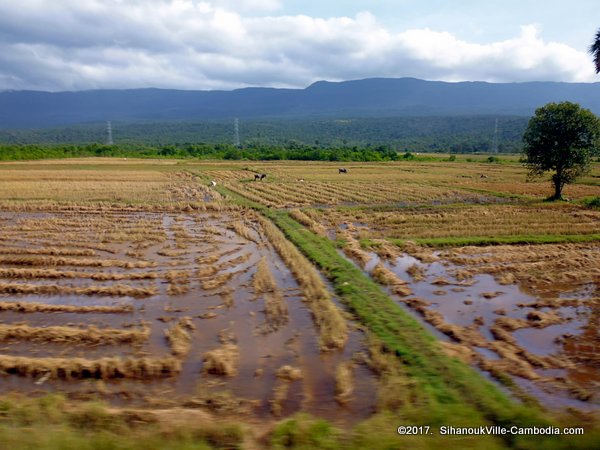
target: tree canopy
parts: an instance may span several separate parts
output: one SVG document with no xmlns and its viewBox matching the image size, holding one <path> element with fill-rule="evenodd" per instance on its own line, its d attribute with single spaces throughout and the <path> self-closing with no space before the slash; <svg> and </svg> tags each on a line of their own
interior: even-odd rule
<svg viewBox="0 0 600 450">
<path fill-rule="evenodd" d="M 550 103 L 536 110 L 535 114 L 530 120 L 523 138 L 524 142 L 525 164 L 528 168 L 531 176 L 538 176 L 549 171 L 553 171 L 552 180 L 555 190 L 553 199 L 561 199 L 564 185 L 575 181 L 577 177 L 586 172 L 589 168 L 593 151 L 597 148 L 600 135 L 600 121 L 591 111 L 582 108 L 577 104 L 569 102 Z"/>
<path fill-rule="evenodd" d="M 594 41 L 591 46 L 590 49 L 590 53 L 592 54 L 594 61 L 595 65 L 596 73 L 600 73 L 600 29 L 599 29 L 596 34 Z"/>
</svg>

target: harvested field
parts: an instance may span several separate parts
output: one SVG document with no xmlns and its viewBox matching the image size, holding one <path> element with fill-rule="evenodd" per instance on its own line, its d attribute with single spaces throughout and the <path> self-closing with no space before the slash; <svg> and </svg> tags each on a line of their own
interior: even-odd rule
<svg viewBox="0 0 600 450">
<path fill-rule="evenodd" d="M 230 189 L 243 195 L 248 199 L 273 207 L 293 207 L 313 205 L 375 204 L 420 205 L 459 203 L 493 203 L 498 201 L 498 194 L 505 196 L 518 195 L 541 199 L 552 194 L 549 180 L 542 179 L 526 183 L 526 170 L 518 164 L 501 165 L 474 163 L 467 164 L 434 162 L 343 163 L 348 170 L 347 174 L 338 174 L 339 163 L 328 163 L 278 162 L 257 164 L 247 170 L 241 163 L 238 170 L 233 167 L 226 171 L 208 172 Z M 565 186 L 565 195 L 570 198 L 580 198 L 600 195 L 600 188 L 593 177 L 584 177 L 579 184 Z M 265 182 L 252 182 L 255 173 L 264 173 L 268 175 Z"/>
<path fill-rule="evenodd" d="M 515 164 L 429 162 L 347 163 L 348 173 L 338 174 L 339 163 L 232 161 L 87 161 L 0 164 L 0 224 L 0 394 L 17 391 L 29 396 L 60 391 L 71 399 L 102 399 L 114 407 L 137 408 L 130 420 L 137 424 L 139 408 L 201 408 L 204 415 L 252 416 L 252 424 L 266 423 L 254 447 L 239 439 L 223 448 L 261 448 L 285 429 L 274 449 L 306 431 L 302 414 L 280 424 L 278 420 L 302 411 L 317 416 L 315 430 L 324 430 L 322 417 L 345 427 L 366 419 L 353 436 L 336 430 L 323 437 L 340 436 L 330 448 L 372 448 L 411 447 L 416 441 L 400 439 L 395 432 L 398 418 L 421 425 L 434 416 L 436 422 L 472 426 L 524 421 L 528 423 L 579 423 L 600 405 L 598 314 L 598 211 L 579 203 L 537 202 L 551 188 L 547 182 L 523 183 L 524 170 Z M 565 193 L 574 199 L 598 194 L 596 169 Z M 535 400 L 552 409 L 570 407 L 585 411 L 561 420 L 534 407 Z M 490 437 L 489 448 L 533 448 L 533 442 Z M 500 380 L 525 402 L 519 405 L 488 380 Z M 541 245 L 501 245 L 500 237 L 525 242 L 531 236 Z M 478 448 L 474 440 L 459 439 L 452 446 Z M 256 173 L 268 174 L 264 181 L 253 181 Z M 431 439 L 432 447 L 450 442 Z"/>
<path fill-rule="evenodd" d="M 519 246 L 464 247 L 438 252 L 436 262 L 426 263 L 406 254 L 388 262 L 371 253 L 372 262 L 364 270 L 371 270 L 372 276 L 439 333 L 451 342 L 444 342 L 444 349 L 448 354 L 470 363 L 501 378 L 506 375 L 513 376 L 519 386 L 549 405 L 569 405 L 587 409 L 600 405 L 600 398 L 595 394 L 600 386 L 600 368 L 595 350 L 599 348 L 600 342 L 597 331 L 598 299 L 593 296 L 599 285 L 600 249 L 596 243 L 586 244 Z M 397 286 L 407 290 L 413 297 L 395 291 Z M 512 276 L 510 283 L 506 283 L 508 273 Z"/>
<path fill-rule="evenodd" d="M 133 165 L 127 163 L 107 166 L 103 161 L 92 169 L 78 167 L 74 160 L 55 165 L 51 168 L 43 165 L 36 167 L 30 164 L 16 164 L 2 167 L 2 182 L 0 182 L 0 199 L 22 200 L 54 200 L 75 202 L 94 201 L 151 203 L 172 202 L 200 202 L 220 200 L 220 196 L 204 184 L 198 183 L 192 174 L 185 172 L 174 172 L 170 165 L 156 162 Z M 85 165 L 90 167 L 90 160 Z"/>
<path fill-rule="evenodd" d="M 476 247 L 463 247 L 442 252 L 441 256 L 462 267 L 456 273 L 463 278 L 469 278 L 477 274 L 492 274 L 501 285 L 517 283 L 522 288 L 539 295 L 557 295 L 564 292 L 576 292 L 586 287 L 600 285 L 600 243 L 593 242 L 586 244 L 577 244 L 514 246 Z"/>
<path fill-rule="evenodd" d="M 308 171 L 302 185 L 294 180 L 296 169 L 289 167 L 272 167 L 270 183 L 231 185 L 232 189 L 250 199 L 272 207 L 305 206 L 288 214 L 313 233 L 333 239 L 344 254 L 434 329 L 440 338 L 448 340 L 445 351 L 501 378 L 506 374 L 515 377 L 520 387 L 549 405 L 573 405 L 587 409 L 599 404 L 600 398 L 590 393 L 600 388 L 600 376 L 594 351 L 599 345 L 594 329 L 597 291 L 600 284 L 600 233 L 600 212 L 580 204 L 535 202 L 530 199 L 552 192 L 544 182 L 528 183 L 518 179 L 523 170 L 508 171 L 506 167 L 478 165 L 460 167 L 461 175 L 451 165 L 431 164 L 397 165 L 391 163 L 377 171 L 367 165 L 357 164 L 349 170 L 350 177 L 338 176 L 323 165 Z M 399 172 L 407 188 L 421 183 L 446 187 L 447 199 L 440 201 L 425 188 L 422 192 L 427 197 L 397 199 L 391 194 L 386 204 L 369 190 L 369 181 L 376 175 L 382 193 L 394 185 L 393 174 Z M 293 189 L 282 189 L 286 184 L 306 186 L 310 179 L 311 188 L 329 183 L 348 190 L 345 194 L 320 202 L 312 198 L 303 198 Z M 599 194 L 599 188 L 593 178 L 584 178 L 581 185 L 570 186 L 567 196 L 580 197 Z M 454 197 L 455 190 L 486 195 L 477 200 Z M 365 188 L 356 196 L 353 183 L 363 184 Z M 509 199 L 512 194 L 526 196 L 518 199 Z M 497 194 L 504 198 L 500 201 L 492 197 Z M 269 165 L 258 169 L 267 173 Z M 323 192 L 333 193 L 328 186 Z M 464 246 L 472 241 L 476 246 Z"/>
<path fill-rule="evenodd" d="M 344 183 L 315 181 L 310 183 L 310 191 L 306 187 L 306 183 L 291 181 L 289 182 L 265 183 L 236 183 L 232 182 L 225 184 L 228 188 L 245 196 L 268 206 L 279 207 L 292 207 L 314 205 L 367 204 L 386 204 L 402 202 L 410 204 L 416 204 L 427 201 L 451 203 L 463 201 L 479 201 L 482 195 L 456 190 L 448 191 L 448 189 L 421 184 L 392 184 L 383 186 L 376 182 L 345 181 Z"/>
<path fill-rule="evenodd" d="M 329 209 L 318 212 L 323 226 L 338 233 L 342 233 L 348 224 L 358 224 L 356 236 L 363 239 L 394 238 L 401 239 L 419 239 L 475 237 L 492 237 L 534 235 L 597 235 L 600 229 L 600 211 L 586 209 L 576 205 L 550 204 L 532 206 L 500 205 L 443 207 L 429 208 L 410 208 L 381 210 L 350 208 Z"/>
<path fill-rule="evenodd" d="M 330 291 L 314 269 L 280 233 L 253 213 L 233 208 L 215 213 L 191 210 L 183 212 L 127 212 L 118 207 L 101 211 L 3 211 L 0 220 L 0 298 L 1 390 L 31 391 L 31 383 L 23 377 L 33 377 L 41 382 L 34 388 L 49 391 L 60 390 L 78 397 L 90 387 L 78 379 L 107 380 L 101 395 L 110 401 L 125 390 L 134 401 L 185 401 L 197 386 L 208 383 L 209 391 L 225 384 L 236 396 L 248 397 L 248 392 L 255 392 L 253 414 L 271 415 L 271 386 L 279 367 L 292 364 L 311 376 L 298 382 L 291 395 L 304 391 L 305 401 L 282 400 L 282 414 L 326 408 L 332 418 L 337 408 L 334 370 L 339 360 L 360 349 L 360 333 L 348 331 L 346 321 L 332 301 Z M 348 403 L 345 418 L 365 416 L 371 405 L 362 396 Z M 320 391 L 320 380 L 329 379 L 328 392 Z M 318 361 L 323 350 L 339 350 Z M 309 400 L 317 390 L 319 402 Z M 362 383 L 370 388 L 374 392 L 375 384 Z M 261 378 L 253 375 L 260 368 Z M 370 375 L 363 369 L 361 377 Z"/>
</svg>

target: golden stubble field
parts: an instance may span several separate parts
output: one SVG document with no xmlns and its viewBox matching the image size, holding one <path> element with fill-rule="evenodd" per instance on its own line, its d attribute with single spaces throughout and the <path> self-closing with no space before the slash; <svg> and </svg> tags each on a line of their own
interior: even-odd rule
<svg viewBox="0 0 600 450">
<path fill-rule="evenodd" d="M 600 212 L 581 205 L 581 199 L 600 195 L 598 165 L 578 184 L 565 188 L 571 203 L 551 204 L 540 201 L 552 191 L 547 180 L 529 184 L 520 165 L 452 162 L 354 163 L 155 161 L 112 159 L 0 163 L 0 366 L 3 392 L 62 391 L 77 399 L 100 397 L 117 404 L 196 407 L 229 412 L 244 412 L 261 417 L 281 417 L 299 411 L 351 422 L 367 417 L 391 399 L 382 394 L 382 355 L 338 302 L 333 290 L 313 265 L 261 214 L 234 203 L 209 185 L 211 180 L 248 200 L 288 214 L 312 232 L 336 242 L 343 254 L 382 286 L 392 298 L 432 327 L 446 352 L 501 379 L 509 375 L 530 395 L 551 406 L 597 409 L 600 384 L 598 320 L 600 273 Z M 460 244 L 460 238 L 549 238 L 550 243 L 476 246 Z M 562 236 L 579 237 L 579 242 L 550 242 Z M 256 173 L 267 173 L 265 181 L 253 181 Z"/>
<path fill-rule="evenodd" d="M 500 378 L 510 374 L 520 386 L 547 405 L 573 406 L 596 409 L 600 401 L 596 393 L 600 387 L 598 319 L 600 275 L 600 212 L 581 203 L 582 199 L 600 196 L 599 169 L 597 163 L 588 175 L 564 190 L 569 203 L 547 203 L 542 200 L 552 192 L 548 180 L 527 181 L 526 172 L 519 164 L 453 163 L 428 162 L 371 164 L 351 163 L 283 163 L 246 164 L 241 170 L 208 170 L 206 174 L 247 198 L 271 208 L 287 208 L 290 216 L 318 235 L 327 237 L 339 244 L 345 255 L 356 263 L 401 303 L 405 304 L 438 332 L 447 352 Z M 251 180 L 255 172 L 268 174 L 264 182 Z M 348 173 L 339 173 L 338 167 L 346 167 Z"/>
<path fill-rule="evenodd" d="M 137 171 L 121 170 L 109 160 L 110 171 L 101 162 L 97 170 L 58 167 L 54 170 L 23 170 L 22 179 L 11 169 L 0 187 L 3 193 L 11 192 L 0 215 L 0 365 L 3 392 L 63 391 L 76 398 L 103 398 L 110 401 L 167 406 L 184 405 L 266 416 L 288 415 L 299 410 L 315 412 L 328 417 L 354 420 L 367 417 L 374 409 L 377 380 L 365 361 L 368 350 L 363 336 L 335 304 L 330 291 L 314 267 L 289 243 L 275 226 L 252 211 L 224 203 L 220 194 L 186 171 L 156 172 L 152 163 Z M 14 183 L 27 185 L 20 197 L 12 195 Z M 45 192 L 45 186 L 72 185 L 72 189 Z"/>
<path fill-rule="evenodd" d="M 549 196 L 549 181 L 542 179 L 531 182 L 526 182 L 526 170 L 516 162 L 505 164 L 447 162 L 319 163 L 295 162 L 255 162 L 233 163 L 228 167 L 214 167 L 204 164 L 198 165 L 207 176 L 225 184 L 231 189 L 251 199 L 272 207 L 347 205 L 393 205 L 402 206 L 459 203 L 475 204 L 497 202 L 499 198 L 518 196 L 540 200 Z M 580 180 L 582 183 L 565 187 L 565 196 L 574 199 L 600 195 L 600 168 L 596 164 L 590 174 Z M 253 173 L 264 173 L 268 175 L 264 182 L 253 183 Z M 343 167 L 349 171 L 345 174 L 338 173 L 338 169 Z"/>
</svg>

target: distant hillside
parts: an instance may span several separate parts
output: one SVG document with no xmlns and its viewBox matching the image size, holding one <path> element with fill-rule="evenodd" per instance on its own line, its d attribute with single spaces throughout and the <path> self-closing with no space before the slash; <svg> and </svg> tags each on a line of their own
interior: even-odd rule
<svg viewBox="0 0 600 450">
<path fill-rule="evenodd" d="M 552 101 L 570 100 L 581 104 L 600 115 L 600 84 L 541 82 L 497 84 L 478 82 L 449 83 L 403 78 L 399 79 L 370 79 L 335 83 L 322 81 L 303 89 L 248 88 L 231 91 L 189 91 L 156 89 L 104 90 L 53 93 L 30 91 L 10 91 L 0 93 L 0 129 L 31 128 L 68 125 L 109 120 L 126 122 L 143 121 L 163 122 L 170 121 L 191 121 L 239 117 L 243 119 L 274 118 L 329 118 L 471 115 L 487 114 L 530 116 L 537 107 Z"/>
</svg>

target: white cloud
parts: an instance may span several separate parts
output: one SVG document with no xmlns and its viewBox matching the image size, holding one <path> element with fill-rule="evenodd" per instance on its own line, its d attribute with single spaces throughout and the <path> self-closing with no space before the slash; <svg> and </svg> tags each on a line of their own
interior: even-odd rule
<svg viewBox="0 0 600 450">
<path fill-rule="evenodd" d="M 544 41 L 537 26 L 527 25 L 512 39 L 484 44 L 466 42 L 449 33 L 425 28 L 393 32 L 382 26 L 372 14 L 365 12 L 352 17 L 323 18 L 275 15 L 282 3 L 278 0 L 216 0 L 212 1 L 116 0 L 60 1 L 20 0 L 18 9 L 9 0 L 0 0 L 0 89 L 39 89 L 50 90 L 141 87 L 147 86 L 192 89 L 234 88 L 253 85 L 303 87 L 319 79 L 337 80 L 370 77 L 413 77 L 451 81 L 478 80 L 501 82 L 539 80 L 574 81 L 595 81 L 590 55 L 561 43 Z"/>
<path fill-rule="evenodd" d="M 282 0 L 212 0 L 204 3 L 211 3 L 217 7 L 225 8 L 236 11 L 274 11 L 280 9 L 282 6 Z"/>
</svg>

